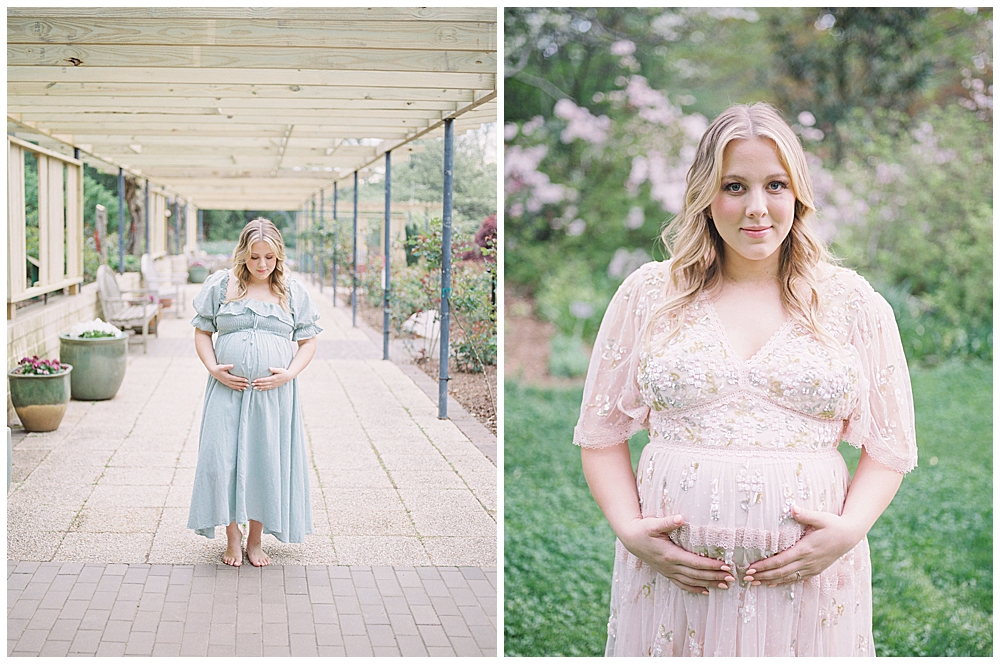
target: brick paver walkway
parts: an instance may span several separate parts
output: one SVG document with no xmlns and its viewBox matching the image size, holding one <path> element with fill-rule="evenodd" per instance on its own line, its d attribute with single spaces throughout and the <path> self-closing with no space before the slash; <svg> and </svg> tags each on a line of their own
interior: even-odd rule
<svg viewBox="0 0 1000 664">
<path fill-rule="evenodd" d="M 158 656 L 495 656 L 497 644 L 496 609 L 496 573 L 473 567 L 270 566 L 262 568 L 215 565 L 176 565 L 8 562 L 8 654 L 14 656 L 121 655 Z"/>
<path fill-rule="evenodd" d="M 301 655 L 495 655 L 497 642 L 496 599 L 496 439 L 451 401 L 452 421 L 437 420 L 432 381 L 415 370 L 381 360 L 381 351 L 365 331 L 351 327 L 349 309 L 332 307 L 328 294 L 308 285 L 320 308 L 323 330 L 313 364 L 298 378 L 311 463 L 310 478 L 315 532 L 300 544 L 283 544 L 265 535 L 263 545 L 275 564 L 263 569 L 217 565 L 225 546 L 224 531 L 211 541 L 186 530 L 206 373 L 193 351 L 190 302 L 199 287 L 190 285 L 184 318 L 167 317 L 145 355 L 138 346 L 131 351 L 125 382 L 115 399 L 103 402 L 70 402 L 66 417 L 55 433 L 14 435 L 14 477 L 8 495 L 8 655 Z"/>
</svg>

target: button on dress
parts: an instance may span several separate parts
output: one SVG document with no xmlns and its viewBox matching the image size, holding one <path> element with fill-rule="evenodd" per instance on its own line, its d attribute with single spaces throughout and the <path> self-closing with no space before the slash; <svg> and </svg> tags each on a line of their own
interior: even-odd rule
<svg viewBox="0 0 1000 664">
<path fill-rule="evenodd" d="M 737 581 L 704 595 L 685 592 L 616 543 L 606 655 L 645 656 L 873 656 L 870 552 L 866 538 L 819 576 L 774 588 L 742 582 L 748 566 L 794 545 L 806 531 L 792 516 L 792 506 L 841 514 L 851 479 L 837 447 L 841 440 L 865 449 L 873 459 L 903 474 L 916 466 L 916 448 L 912 398 L 907 368 L 892 310 L 861 276 L 844 268 L 824 266 L 818 286 L 821 325 L 833 338 L 824 343 L 797 323 L 787 321 L 755 355 L 745 361 L 735 352 L 708 296 L 703 293 L 687 306 L 684 319 L 676 333 L 663 318 L 651 316 L 664 300 L 669 265 L 653 262 L 628 276 L 609 306 L 595 344 L 574 443 L 595 449 L 618 444 L 645 428 L 650 437 L 638 463 L 636 483 L 643 517 L 683 516 L 684 524 L 670 535 L 672 542 L 691 552 L 725 561 L 735 570 Z"/>
<path fill-rule="evenodd" d="M 263 523 L 263 531 L 283 542 L 301 542 L 312 530 L 307 454 L 296 378 L 273 390 L 232 390 L 210 375 L 206 387 L 198 457 L 188 527 L 207 538 L 214 538 L 215 527 L 254 520 Z M 230 270 L 222 270 L 209 277 L 192 303 L 197 314 L 190 323 L 198 329 L 215 333 L 215 353 L 219 365 L 234 364 L 229 373 L 250 380 L 271 375 L 269 367 L 288 367 L 294 355 L 293 342 L 315 337 L 322 329 L 316 324 L 319 314 L 306 289 L 294 279 L 288 280 L 289 311 L 274 303 L 246 298 L 228 303 L 225 299 Z"/>
</svg>

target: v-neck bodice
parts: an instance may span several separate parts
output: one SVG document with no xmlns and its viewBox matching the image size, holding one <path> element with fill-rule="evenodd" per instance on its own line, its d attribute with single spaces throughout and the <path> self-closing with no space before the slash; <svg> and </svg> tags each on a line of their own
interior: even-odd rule
<svg viewBox="0 0 1000 664">
<path fill-rule="evenodd" d="M 750 358 L 743 359 L 734 349 L 710 298 L 702 293 L 688 307 L 683 325 L 673 334 L 656 325 L 640 351 L 637 379 L 640 396 L 650 410 L 649 423 L 652 438 L 691 444 L 783 448 L 829 448 L 838 445 L 844 422 L 858 402 L 859 363 L 852 349 L 826 346 L 792 320 L 788 318 Z"/>
<path fill-rule="evenodd" d="M 766 355 L 772 345 L 778 341 L 785 332 L 792 324 L 792 318 L 786 318 L 757 350 L 748 358 L 744 359 L 735 349 L 730 340 L 729 335 L 714 303 L 709 295 L 704 291 L 697 296 L 703 303 L 707 315 L 714 323 L 718 330 L 720 339 L 732 357 L 744 364 L 750 364 L 759 356 Z"/>
</svg>

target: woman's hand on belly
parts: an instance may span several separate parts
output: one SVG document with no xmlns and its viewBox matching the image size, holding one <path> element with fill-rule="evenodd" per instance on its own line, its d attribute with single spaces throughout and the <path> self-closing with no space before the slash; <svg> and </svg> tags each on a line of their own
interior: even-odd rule
<svg viewBox="0 0 1000 664">
<path fill-rule="evenodd" d="M 248 385 L 248 380 L 243 377 L 231 374 L 230 371 L 235 366 L 232 364 L 220 365 L 216 364 L 210 371 L 211 375 L 217 379 L 221 383 L 227 387 L 235 391 L 243 391 Z"/>
<path fill-rule="evenodd" d="M 668 534 L 683 525 L 683 518 L 679 515 L 672 517 L 651 517 L 634 519 L 626 525 L 618 535 L 627 550 L 687 592 L 705 594 L 709 588 L 728 588 L 727 583 L 735 581 L 730 569 L 723 561 L 694 554 L 678 546 L 668 539 Z"/>
<path fill-rule="evenodd" d="M 861 541 L 856 525 L 846 518 L 829 512 L 806 510 L 793 507 L 793 518 L 808 528 L 803 537 L 791 547 L 780 553 L 752 564 L 744 578 L 752 581 L 754 586 L 763 583 L 771 586 L 796 582 L 822 573 Z"/>
<path fill-rule="evenodd" d="M 292 380 L 296 375 L 287 369 L 279 367 L 268 368 L 272 375 L 254 379 L 252 383 L 254 388 L 261 391 L 272 390 Z"/>
</svg>

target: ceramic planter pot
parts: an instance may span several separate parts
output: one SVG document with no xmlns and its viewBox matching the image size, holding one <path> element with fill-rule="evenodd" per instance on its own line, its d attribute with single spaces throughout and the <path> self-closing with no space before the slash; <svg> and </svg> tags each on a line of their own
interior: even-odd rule
<svg viewBox="0 0 1000 664">
<path fill-rule="evenodd" d="M 123 381 L 127 365 L 127 349 L 128 337 L 85 338 L 73 337 L 63 334 L 60 338 L 60 361 L 73 365 L 72 380 L 72 398 L 78 400 L 106 400 L 114 397 Z"/>
<path fill-rule="evenodd" d="M 188 268 L 188 278 L 190 283 L 203 283 L 209 275 L 208 268 L 203 266 L 194 266 Z"/>
<path fill-rule="evenodd" d="M 73 367 L 69 366 L 66 372 L 53 375 L 22 375 L 8 372 L 10 397 L 19 419 L 26 430 L 30 432 L 43 432 L 55 430 L 59 425 L 65 413 L 71 394 L 71 376 Z"/>
</svg>

